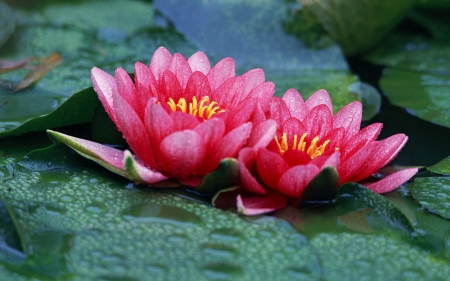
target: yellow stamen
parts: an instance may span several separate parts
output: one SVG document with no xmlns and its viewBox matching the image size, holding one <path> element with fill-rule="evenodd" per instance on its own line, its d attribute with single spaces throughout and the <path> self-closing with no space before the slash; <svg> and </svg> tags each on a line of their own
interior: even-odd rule
<svg viewBox="0 0 450 281">
<path fill-rule="evenodd" d="M 298 142 L 298 135 L 294 134 L 292 146 L 292 149 L 294 149 L 305 152 L 313 159 L 325 153 L 325 150 L 330 140 L 324 141 L 319 147 L 317 144 L 319 141 L 319 137 L 317 136 L 313 139 L 309 145 L 307 146 L 305 139 L 308 134 L 304 133 Z M 288 146 L 287 134 L 283 133 L 280 141 L 277 135 L 274 137 L 280 151 L 282 155 L 288 150 L 289 144 Z M 335 148 L 336 151 L 340 148 Z"/>
<path fill-rule="evenodd" d="M 279 141 L 277 136 L 275 134 L 275 140 L 279 148 L 281 154 L 283 154 L 288 150 L 287 137 L 286 133 L 283 133 L 282 137 L 281 138 L 281 142 Z"/>
<path fill-rule="evenodd" d="M 195 95 L 192 99 L 192 102 L 187 103 L 185 98 L 180 98 L 177 103 L 170 97 L 167 103 L 173 112 L 178 110 L 186 113 L 186 112 L 194 116 L 199 117 L 206 119 L 210 119 L 214 114 L 219 113 L 225 112 L 225 110 L 221 109 L 216 101 L 210 102 L 209 96 L 203 96 L 199 104 Z"/>
</svg>

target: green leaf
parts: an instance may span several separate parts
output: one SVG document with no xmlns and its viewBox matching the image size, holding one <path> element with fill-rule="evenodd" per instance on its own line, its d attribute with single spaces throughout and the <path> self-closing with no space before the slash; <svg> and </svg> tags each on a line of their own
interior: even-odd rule
<svg viewBox="0 0 450 281">
<path fill-rule="evenodd" d="M 409 10 L 415 2 L 415 0 L 403 0 L 394 2 L 387 0 L 371 1 L 349 0 L 345 1 L 327 0 L 300 0 L 303 6 L 311 11 L 316 17 L 330 36 L 338 42 L 346 55 L 354 55 L 368 50 L 383 39 L 404 16 Z"/>
<path fill-rule="evenodd" d="M 446 280 L 450 274 L 450 269 L 447 261 L 437 258 L 426 251 L 416 246 L 412 246 L 404 241 L 385 235 L 376 235 L 341 233 L 324 233 L 318 235 L 311 240 L 312 244 L 321 258 L 324 266 L 323 280 L 360 280 Z"/>
<path fill-rule="evenodd" d="M 40 276 L 44 274 L 55 279 L 103 279 L 118 278 L 122 280 L 142 280 L 151 276 L 152 280 L 193 279 L 197 280 L 226 279 L 252 280 L 267 278 L 271 280 L 292 280 L 292 275 L 303 276 L 303 280 L 319 280 L 321 273 L 320 263 L 305 237 L 294 230 L 284 221 L 270 218 L 252 222 L 237 215 L 167 194 L 136 189 L 127 181 L 95 166 L 80 166 L 74 162 L 65 162 L 65 169 L 41 170 L 37 164 L 47 161 L 44 151 L 29 154 L 16 177 L 6 182 L 10 190 L 6 190 L 5 185 L 0 185 L 0 192 L 10 203 L 25 231 L 30 234 L 33 253 L 22 268 L 17 268 L 13 271 L 25 276 Z M 12 272 L 0 263 L 0 273 L 4 276 L 11 276 Z M 31 166 L 31 161 L 36 161 L 36 165 Z"/>
<path fill-rule="evenodd" d="M 418 178 L 414 179 L 411 190 L 411 194 L 415 200 L 417 200 L 424 208 L 445 218 L 450 220 L 450 178 L 446 177 L 426 177 L 422 178 Z"/>
<path fill-rule="evenodd" d="M 447 157 L 440 161 L 436 164 L 427 168 L 430 172 L 443 175 L 449 176 L 450 174 L 450 157 Z"/>
<path fill-rule="evenodd" d="M 449 41 L 450 39 L 448 35 L 450 32 L 450 26 L 448 23 L 448 16 L 449 9 L 422 9 L 420 10 L 416 10 L 409 14 L 410 19 L 411 18 L 423 26 L 432 34 L 433 38 L 442 41 Z M 448 5 L 450 9 L 450 1 Z"/>
<path fill-rule="evenodd" d="M 46 1 L 34 9 L 27 9 L 17 4 L 13 7 L 19 16 L 19 23 L 14 33 L 0 50 L 1 59 L 17 60 L 35 56 L 43 58 L 56 51 L 62 56 L 63 62 L 58 68 L 49 72 L 33 86 L 16 93 L 12 90 L 27 74 L 30 70 L 22 69 L 2 74 L 2 87 L 0 87 L 0 132 L 10 132 L 35 117 L 41 117 L 51 113 L 75 93 L 92 85 L 89 72 L 95 66 L 112 73 L 119 66 L 131 72 L 135 62 L 140 61 L 148 64 L 152 54 L 159 46 L 164 45 L 173 52 L 183 52 L 191 55 L 196 49 L 174 30 L 164 30 L 153 27 L 152 8 L 150 4 L 139 1 L 114 1 L 109 2 L 105 13 L 98 14 L 99 7 L 104 5 L 104 1 L 80 1 L 74 2 Z M 64 124 L 60 121 L 60 126 L 92 121 L 92 112 L 87 112 L 88 118 L 71 118 L 70 123 Z M 10 134 L 17 135 L 29 131 L 31 127 Z M 117 10 L 122 12 L 114 16 L 110 13 Z M 52 127 L 39 128 L 38 131 Z M 82 21 L 79 15 L 83 18 L 90 18 Z M 55 12 L 60 8 L 62 12 Z"/>
<path fill-rule="evenodd" d="M 338 174 L 335 167 L 325 167 L 317 176 L 316 175 L 306 187 L 302 194 L 299 201 L 304 203 L 310 201 L 329 201 L 334 198 L 339 186 L 339 179 Z"/>
<path fill-rule="evenodd" d="M 0 261 L 2 261 L 14 264 L 20 264 L 24 262 L 28 251 L 19 225 L 10 205 L 0 196 Z"/>
<path fill-rule="evenodd" d="M 386 66 L 397 69 L 424 72 L 435 74 L 450 75 L 450 45 L 445 42 L 441 42 L 416 35 L 410 35 L 406 33 L 394 32 L 388 37 L 380 47 L 366 56 L 365 58 L 373 63 Z"/>
<path fill-rule="evenodd" d="M 405 233 L 412 235 L 414 234 L 414 229 L 407 217 L 391 202 L 384 197 L 357 183 L 347 183 L 341 186 L 340 186 L 336 194 L 336 202 L 339 206 L 350 210 L 370 208 L 375 215 L 384 223 Z"/>
<path fill-rule="evenodd" d="M 73 125 L 92 121 L 93 114 L 98 104 L 100 104 L 97 96 L 92 87 L 90 87 L 75 94 L 53 111 L 46 115 L 32 118 L 32 115 L 28 118 L 22 124 L 18 123 L 11 125 L 7 122 L 2 123 L 7 125 L 0 126 L 0 130 L 4 131 L 0 133 L 0 137 L 15 135 L 20 135 L 29 132 L 45 130 L 51 128 Z M 23 92 L 2 97 L 0 95 L 0 100 L 3 98 L 7 98 L 5 107 L 8 107 L 3 111 L 5 118 L 15 118 L 15 116 L 11 116 L 7 110 L 21 114 L 21 110 L 43 104 L 41 95 L 31 94 L 31 101 L 29 94 L 28 101 L 17 102 L 18 99 L 16 95 L 22 96 Z M 15 103 L 10 103 L 8 99 L 12 99 Z M 22 99 L 27 99 L 25 95 Z M 33 102 L 33 97 L 37 99 Z"/>
<path fill-rule="evenodd" d="M 450 104 L 448 101 L 448 93 L 450 89 L 450 76 L 400 70 L 392 69 L 386 69 L 380 81 L 380 86 L 386 94 L 390 102 L 395 105 L 406 108 L 413 114 L 420 118 L 443 126 L 450 127 Z"/>
<path fill-rule="evenodd" d="M 9 6 L 4 3 L 0 1 L 0 47 L 6 42 L 9 37 L 14 31 L 16 24 L 16 16 L 14 12 L 9 8 Z"/>
<path fill-rule="evenodd" d="M 219 166 L 215 171 L 211 172 L 205 176 L 201 184 L 196 190 L 197 191 L 204 194 L 213 194 L 223 189 L 233 186 L 238 176 L 239 170 L 237 160 L 233 158 L 225 158 L 220 161 Z"/>
<path fill-rule="evenodd" d="M 281 95 L 290 87 L 296 88 L 306 98 L 319 89 L 325 88 L 332 98 L 335 112 L 351 101 L 363 99 L 348 88 L 358 79 L 349 72 L 349 68 L 339 47 L 334 45 L 322 50 L 311 50 L 295 38 L 285 33 L 281 24 L 286 14 L 286 6 L 275 0 L 265 0 L 257 4 L 253 1 L 248 0 L 228 1 L 208 1 L 194 0 L 189 2 L 177 0 L 172 1 L 154 0 L 154 7 L 159 10 L 171 20 L 177 29 L 189 38 L 198 42 L 204 47 L 206 53 L 213 56 L 217 59 L 230 56 L 236 61 L 238 69 L 244 72 L 256 67 L 262 67 L 266 74 L 266 80 L 273 81 L 277 86 L 277 95 Z M 183 10 L 179 8 L 182 4 Z"/>
</svg>

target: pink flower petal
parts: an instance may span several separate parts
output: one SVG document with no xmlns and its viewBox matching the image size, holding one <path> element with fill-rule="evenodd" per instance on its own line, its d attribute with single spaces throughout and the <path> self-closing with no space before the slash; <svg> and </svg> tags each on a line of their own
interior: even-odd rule
<svg viewBox="0 0 450 281">
<path fill-rule="evenodd" d="M 188 59 L 188 62 L 191 68 L 192 72 L 199 71 L 205 75 L 209 72 L 211 68 L 209 60 L 207 56 L 202 52 L 198 52 L 194 54 Z"/>
<path fill-rule="evenodd" d="M 256 165 L 258 172 L 258 174 L 265 185 L 273 189 L 277 189 L 279 181 L 281 177 L 289 168 L 289 166 L 284 160 L 279 153 L 275 153 L 267 150 L 263 148 L 258 150 L 256 157 Z"/>
<path fill-rule="evenodd" d="M 261 186 L 248 169 L 251 169 L 254 163 L 256 158 L 256 154 L 254 150 L 250 148 L 243 148 L 238 155 L 239 173 L 241 185 L 244 189 L 252 193 L 261 194 L 266 194 L 266 189 Z"/>
<path fill-rule="evenodd" d="M 191 101 L 194 96 L 195 96 L 198 102 L 205 96 L 211 97 L 211 88 L 209 84 L 209 82 L 206 76 L 202 73 L 198 71 L 194 72 L 193 72 L 188 81 L 183 95 L 186 100 L 187 101 Z"/>
<path fill-rule="evenodd" d="M 407 140 L 406 135 L 402 134 L 397 134 L 383 140 L 374 142 L 369 156 L 368 154 L 366 158 L 371 160 L 367 161 L 364 166 L 361 166 L 362 169 L 354 176 L 354 181 L 359 181 L 368 177 L 389 163 L 398 153 L 405 144 Z"/>
<path fill-rule="evenodd" d="M 301 95 L 297 90 L 293 89 L 289 89 L 283 96 L 282 98 L 283 100 L 286 104 L 289 109 L 291 116 L 298 119 L 299 121 L 303 121 L 309 110 L 306 105 Z"/>
<path fill-rule="evenodd" d="M 194 173 L 204 160 L 205 158 L 206 152 L 202 138 L 196 131 L 188 130 L 174 132 L 163 139 L 160 145 L 160 150 L 164 158 L 161 162 L 161 164 L 166 172 L 170 175 L 180 178 L 187 177 Z"/>
<path fill-rule="evenodd" d="M 278 184 L 279 191 L 284 194 L 294 198 L 299 198 L 308 184 L 320 171 L 318 167 L 309 163 L 308 165 L 299 165 L 291 168 L 282 175 Z"/>
<path fill-rule="evenodd" d="M 242 163 L 249 169 L 254 165 L 256 158 L 256 150 L 248 147 L 244 147 L 246 148 L 241 149 L 238 155 L 238 161 Z"/>
<path fill-rule="evenodd" d="M 268 213 L 282 208 L 286 206 L 288 201 L 287 197 L 275 193 L 265 196 L 246 197 L 242 198 L 240 194 L 237 197 L 237 206 L 238 212 L 247 215 L 256 215 Z"/>
<path fill-rule="evenodd" d="M 146 107 L 148 101 L 152 98 L 158 98 L 157 96 L 153 96 L 152 85 L 156 85 L 156 80 L 153 75 L 149 68 L 143 63 L 137 62 L 134 67 L 135 73 L 135 82 L 138 102 L 140 105 L 141 112 L 145 112 Z"/>
<path fill-rule="evenodd" d="M 380 180 L 376 182 L 368 184 L 364 184 L 366 187 L 377 193 L 384 193 L 389 192 L 395 189 L 407 181 L 413 176 L 417 173 L 418 169 L 416 168 L 407 168 L 387 176 Z"/>
<path fill-rule="evenodd" d="M 288 148 L 292 148 L 292 147 L 294 140 L 294 136 L 297 135 L 297 141 L 299 141 L 301 137 L 306 131 L 306 129 L 302 122 L 300 121 L 296 118 L 288 118 L 283 124 L 281 128 L 280 128 L 282 133 L 286 133 L 288 143 L 291 147 Z"/>
<path fill-rule="evenodd" d="M 184 88 L 185 90 L 187 82 L 189 78 L 192 73 L 192 71 L 188 62 L 184 57 L 184 56 L 178 53 L 174 54 L 171 62 L 168 69 L 169 70 L 175 74 L 183 90 Z"/>
<path fill-rule="evenodd" d="M 341 127 L 337 128 L 336 128 L 329 132 L 327 136 L 323 139 L 328 140 L 330 140 L 326 147 L 326 151 L 332 150 L 341 149 L 345 132 L 345 129 Z"/>
<path fill-rule="evenodd" d="M 208 72 L 207 76 L 211 86 L 211 89 L 213 92 L 221 85 L 227 80 L 235 76 L 235 63 L 233 59 L 228 57 L 229 58 L 225 58 L 220 61 Z"/>
<path fill-rule="evenodd" d="M 183 91 L 176 75 L 170 71 L 166 70 L 163 75 L 162 78 L 162 90 L 164 94 L 165 99 L 160 101 L 162 102 L 166 102 L 171 98 L 173 99 L 176 104 L 179 100 L 179 99 L 183 97 Z M 189 102 L 191 101 L 186 101 Z"/>
<path fill-rule="evenodd" d="M 252 123 L 245 123 L 236 128 L 229 132 L 211 149 L 211 153 L 206 161 L 205 166 L 214 166 L 211 168 L 215 169 L 221 159 L 228 157 L 235 157 L 243 146 L 247 141 L 252 129 Z"/>
<path fill-rule="evenodd" d="M 86 140 L 73 137 L 49 130 L 47 132 L 51 138 L 59 142 L 61 142 L 67 145 L 83 156 L 99 164 L 112 172 L 113 172 L 138 183 L 144 183 L 149 184 L 162 181 L 168 178 L 158 172 L 145 167 L 141 164 L 140 160 L 134 158 L 129 151 L 123 151 Z M 125 163 L 126 159 L 131 157 L 135 169 L 131 174 L 126 170 Z M 133 172 L 137 170 L 137 174 Z"/>
<path fill-rule="evenodd" d="M 276 122 L 273 120 L 269 119 L 255 126 L 254 127 L 248 141 L 247 146 L 256 149 L 263 147 L 266 147 L 274 138 L 274 137 L 276 130 Z"/>
<path fill-rule="evenodd" d="M 317 157 L 311 160 L 310 164 L 313 164 L 317 166 L 320 170 L 324 169 L 326 167 L 338 167 L 338 166 L 340 162 L 340 153 L 339 151 L 335 151 L 334 153 L 327 155 L 323 155 L 319 157 Z"/>
<path fill-rule="evenodd" d="M 203 139 L 205 144 L 208 148 L 212 146 L 218 142 L 223 138 L 225 131 L 225 126 L 224 121 L 218 118 L 212 118 L 210 119 L 205 121 L 198 124 L 194 129 Z"/>
<path fill-rule="evenodd" d="M 149 136 L 146 128 L 138 115 L 134 110 L 123 97 L 117 93 L 114 97 L 114 105 L 116 114 L 123 136 L 126 140 L 135 154 L 147 164 L 153 167 L 156 166 L 153 155 L 153 151 L 149 141 Z"/>
<path fill-rule="evenodd" d="M 155 52 L 152 57 L 150 65 L 150 69 L 154 76 L 156 80 L 160 81 L 165 70 L 166 71 L 167 70 L 172 60 L 172 56 L 170 52 L 165 48 L 163 47 L 159 47 Z"/>
<path fill-rule="evenodd" d="M 116 116 L 113 103 L 113 93 L 117 91 L 117 87 L 116 80 L 113 76 L 106 72 L 96 67 L 91 70 L 91 78 L 93 82 L 93 86 L 105 110 L 111 119 L 116 125 L 120 131 L 119 123 Z"/>
<path fill-rule="evenodd" d="M 289 109 L 285 103 L 281 98 L 274 96 L 270 101 L 268 105 L 269 110 L 267 118 L 275 120 L 277 124 L 282 124 L 288 119 L 291 117 L 289 110 Z"/>
<path fill-rule="evenodd" d="M 306 140 L 310 141 L 317 136 L 319 136 L 319 140 L 321 143 L 324 139 L 333 128 L 333 120 L 332 113 L 326 105 L 320 104 L 311 109 L 308 115 L 304 118 L 303 123 L 308 133 Z"/>
<path fill-rule="evenodd" d="M 131 177 L 130 179 L 137 183 L 152 184 L 166 180 L 168 178 L 162 174 L 146 167 L 132 156 L 132 154 L 127 150 L 125 150 L 124 155 L 123 162 L 123 166 L 127 172 Z"/>
<path fill-rule="evenodd" d="M 261 84 L 256 87 L 249 93 L 248 97 L 251 98 L 257 99 L 263 106 L 267 105 L 273 95 L 275 91 L 275 84 L 271 82 L 266 82 Z"/>
<path fill-rule="evenodd" d="M 233 108 L 237 106 L 240 100 L 240 96 L 243 90 L 243 79 L 239 76 L 230 78 L 223 83 L 213 92 L 212 96 L 212 100 L 217 102 L 223 108 Z"/>
<path fill-rule="evenodd" d="M 227 127 L 227 131 L 231 130 L 239 126 L 248 121 L 251 117 L 254 111 L 257 101 L 252 99 L 249 99 L 249 100 L 241 103 L 235 108 L 227 111 L 226 123 Z"/>
<path fill-rule="evenodd" d="M 243 74 L 242 77 L 244 81 L 244 87 L 241 100 L 245 99 L 254 88 L 263 83 L 264 83 L 265 79 L 265 75 L 263 70 L 259 68 L 257 68 L 249 71 Z"/>
<path fill-rule="evenodd" d="M 174 130 L 177 131 L 185 130 L 189 129 L 189 130 L 193 129 L 200 123 L 199 118 L 184 112 L 178 111 L 176 112 L 172 112 L 170 115 L 172 119 L 174 126 Z"/>
<path fill-rule="evenodd" d="M 148 102 L 145 115 L 145 125 L 147 129 L 149 136 L 148 140 L 151 144 L 154 151 L 159 150 L 159 144 L 165 137 L 174 132 L 175 128 L 174 124 L 170 116 L 164 109 L 161 105 L 153 102 Z"/>
<path fill-rule="evenodd" d="M 348 140 L 343 146 L 339 147 L 342 153 L 341 158 L 346 161 L 346 160 L 355 153 L 368 142 L 376 139 L 376 138 L 380 132 L 382 127 L 382 123 L 374 123 L 364 128 L 355 135 Z"/>
<path fill-rule="evenodd" d="M 310 96 L 305 103 L 309 111 L 310 110 L 311 110 L 318 105 L 323 104 L 327 106 L 329 108 L 330 112 L 334 112 L 333 111 L 331 100 L 326 90 L 321 89 Z"/>
<path fill-rule="evenodd" d="M 136 96 L 136 89 L 134 83 L 128 74 L 125 70 L 121 68 L 117 68 L 115 74 L 118 92 L 127 102 L 134 110 L 138 115 L 142 117 L 143 115 L 143 111 L 141 111 L 141 107 Z"/>
<path fill-rule="evenodd" d="M 346 141 L 359 132 L 361 123 L 362 115 L 362 104 L 358 100 L 347 105 L 343 108 L 334 116 L 333 120 L 333 124 L 334 128 L 343 127 L 346 133 L 345 134 L 344 141 Z"/>
<path fill-rule="evenodd" d="M 289 149 L 283 154 L 283 158 L 286 162 L 291 167 L 299 165 L 305 165 L 311 162 L 311 158 L 310 155 L 305 152 L 299 150 L 293 149 Z M 279 151 L 277 147 L 275 151 L 277 151 Z M 274 150 L 271 149 L 271 151 L 274 151 Z"/>
</svg>

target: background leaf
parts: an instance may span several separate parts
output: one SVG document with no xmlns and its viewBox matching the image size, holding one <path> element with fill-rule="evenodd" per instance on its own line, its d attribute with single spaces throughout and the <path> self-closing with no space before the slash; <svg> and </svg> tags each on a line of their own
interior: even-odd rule
<svg viewBox="0 0 450 281">
<path fill-rule="evenodd" d="M 47 244 L 33 248 L 27 261 L 28 271 L 18 270 L 23 276 L 33 276 L 36 272 L 45 273 L 54 278 L 107 278 L 137 279 L 150 274 L 153 280 L 165 280 L 184 279 L 209 280 L 219 276 L 244 280 L 253 280 L 267 277 L 273 280 L 292 280 L 287 271 L 301 272 L 306 281 L 320 279 L 320 264 L 307 240 L 283 221 L 274 219 L 263 219 L 259 222 L 250 222 L 236 215 L 166 194 L 144 191 L 135 188 L 126 181 L 94 166 L 79 166 L 78 162 L 64 161 L 64 169 L 51 165 L 42 165 L 54 157 L 61 159 L 61 150 L 52 148 L 29 154 L 16 169 L 17 176 L 0 187 L 2 191 L 7 187 L 12 190 L 6 195 L 33 245 L 53 239 L 53 249 Z"/>
<path fill-rule="evenodd" d="M 64 61 L 57 69 L 46 74 L 34 87 L 13 95 L 13 88 L 29 73 L 25 68 L 0 75 L 2 82 L 0 88 L 0 132 L 9 132 L 35 117 L 41 117 L 52 112 L 73 94 L 91 86 L 90 70 L 96 66 L 112 73 L 119 66 L 132 73 L 134 63 L 138 61 L 148 64 L 154 51 L 162 44 L 173 52 L 183 52 L 190 55 L 197 50 L 179 34 L 172 30 L 163 30 L 153 27 L 153 10 L 151 5 L 138 1 L 109 1 L 108 6 L 110 12 L 102 13 L 102 16 L 91 16 L 105 3 L 101 1 L 75 1 L 62 3 L 58 1 L 44 1 L 26 6 L 15 2 L 13 7 L 18 15 L 18 25 L 15 32 L 8 41 L 0 50 L 0 57 L 9 60 L 18 60 L 33 56 L 44 58 L 57 51 Z M 91 121 L 81 118 L 80 120 L 72 119 L 67 125 Z M 23 129 L 11 134 L 17 134 L 31 131 Z M 113 16 L 114 11 L 121 11 L 119 18 Z M 80 17 L 90 19 L 80 21 Z"/>
<path fill-rule="evenodd" d="M 223 57 L 231 56 L 236 60 L 237 66 L 242 72 L 255 67 L 262 67 L 266 75 L 266 80 L 273 81 L 277 86 L 277 95 L 282 95 L 288 88 L 297 88 L 305 99 L 320 88 L 326 88 L 332 98 L 335 112 L 353 100 L 362 100 L 361 94 L 350 91 L 349 87 L 353 83 L 358 81 L 356 77 L 352 75 L 341 51 L 336 44 L 320 50 L 311 50 L 293 37 L 286 34 L 280 24 L 284 19 L 287 12 L 286 7 L 275 0 L 265 0 L 257 2 L 247 0 L 229 1 L 208 1 L 194 0 L 189 2 L 174 0 L 165 1 L 155 0 L 153 5 L 164 14 L 173 23 L 176 28 L 190 39 L 203 46 L 206 52 L 219 59 Z M 183 5 L 183 9 L 176 9 L 179 5 Z M 215 40 L 210 40 L 213 34 Z M 196 14 L 202 14 L 201 18 Z"/>
<path fill-rule="evenodd" d="M 414 199 L 418 201 L 424 208 L 431 211 L 447 219 L 450 219 L 450 178 L 446 177 L 426 177 L 424 178 L 419 178 L 415 179 L 411 188 L 411 193 Z"/>
<path fill-rule="evenodd" d="M 0 47 L 5 43 L 14 30 L 16 25 L 16 16 L 14 12 L 10 9 L 8 5 L 7 5 L 1 1 L 0 2 Z"/>
<path fill-rule="evenodd" d="M 415 0 L 401 0 L 393 2 L 388 0 L 371 1 L 351 0 L 346 1 L 328 0 L 299 0 L 302 4 L 313 13 L 332 38 L 339 42 L 345 54 L 350 55 L 354 55 L 368 50 L 382 40 L 395 26 L 403 17 L 414 4 Z"/>
<path fill-rule="evenodd" d="M 427 170 L 431 171 L 433 173 L 449 176 L 450 174 L 450 157 L 447 157 L 440 161 L 436 164 L 427 168 Z"/>
</svg>

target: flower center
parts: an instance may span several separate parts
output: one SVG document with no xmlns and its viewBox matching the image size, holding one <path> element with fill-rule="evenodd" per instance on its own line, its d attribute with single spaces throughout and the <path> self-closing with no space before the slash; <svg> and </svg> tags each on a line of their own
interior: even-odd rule
<svg viewBox="0 0 450 281">
<path fill-rule="evenodd" d="M 293 142 L 292 149 L 296 149 L 305 152 L 313 159 L 318 156 L 322 155 L 324 152 L 326 147 L 331 140 L 327 140 L 317 147 L 317 142 L 319 141 L 319 137 L 317 136 L 312 140 L 308 147 L 305 139 L 308 133 L 304 133 L 298 141 L 298 134 L 295 134 Z M 289 148 L 287 138 L 287 134 L 283 133 L 280 141 L 277 136 L 274 137 L 282 156 Z"/>
<path fill-rule="evenodd" d="M 191 115 L 200 117 L 206 119 L 211 118 L 214 114 L 219 113 L 226 112 L 219 107 L 217 102 L 213 101 L 211 102 L 208 96 L 201 97 L 199 104 L 196 97 L 194 96 L 191 102 L 187 103 L 185 98 L 180 98 L 177 103 L 170 97 L 167 103 L 174 112 L 178 110 Z"/>
</svg>

